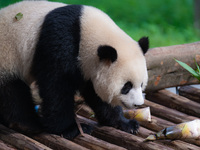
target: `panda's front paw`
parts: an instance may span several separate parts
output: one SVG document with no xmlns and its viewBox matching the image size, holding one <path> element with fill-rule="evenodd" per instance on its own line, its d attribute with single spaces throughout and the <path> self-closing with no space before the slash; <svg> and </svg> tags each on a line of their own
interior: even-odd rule
<svg viewBox="0 0 200 150">
<path fill-rule="evenodd" d="M 133 120 L 129 120 L 125 122 L 122 121 L 119 125 L 118 128 L 119 129 L 126 132 L 133 134 L 136 134 L 137 133 L 139 128 L 139 124 L 136 120 L 132 119 Z"/>
<path fill-rule="evenodd" d="M 83 132 L 90 135 L 92 132 L 94 128 L 86 124 L 81 123 L 81 125 Z"/>
</svg>

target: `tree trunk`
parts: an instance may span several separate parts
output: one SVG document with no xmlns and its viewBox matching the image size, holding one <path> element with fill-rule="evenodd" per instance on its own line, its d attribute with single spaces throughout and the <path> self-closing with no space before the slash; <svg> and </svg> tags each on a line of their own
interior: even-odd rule
<svg viewBox="0 0 200 150">
<path fill-rule="evenodd" d="M 194 22 L 195 20 L 194 24 L 196 28 L 200 29 L 200 0 L 194 0 L 194 20 L 195 18 Z"/>
</svg>

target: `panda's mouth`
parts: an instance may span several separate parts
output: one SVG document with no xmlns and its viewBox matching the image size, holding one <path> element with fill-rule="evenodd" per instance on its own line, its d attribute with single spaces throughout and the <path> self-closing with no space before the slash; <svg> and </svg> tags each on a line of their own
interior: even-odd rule
<svg viewBox="0 0 200 150">
<path fill-rule="evenodd" d="M 133 109 L 138 108 L 138 105 L 132 105 L 130 106 L 123 102 L 121 102 L 123 108 L 124 107 L 126 109 L 132 109 L 135 108 Z"/>
<path fill-rule="evenodd" d="M 121 101 L 122 107 L 123 107 L 127 109 L 131 109 L 132 107 L 127 105 L 126 103 L 122 102 Z"/>
</svg>

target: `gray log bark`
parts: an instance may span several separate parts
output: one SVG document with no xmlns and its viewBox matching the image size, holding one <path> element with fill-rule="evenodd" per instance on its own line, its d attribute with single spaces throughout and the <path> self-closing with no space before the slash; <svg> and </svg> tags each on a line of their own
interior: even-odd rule
<svg viewBox="0 0 200 150">
<path fill-rule="evenodd" d="M 195 68 L 195 64 L 194 59 L 200 64 L 200 42 L 196 42 L 196 43 L 187 44 L 164 47 L 153 48 L 149 50 L 145 56 L 146 58 L 149 77 L 149 79 L 148 84 L 146 88 L 146 92 L 154 91 L 170 87 L 174 87 L 184 85 L 197 84 L 200 82 L 195 78 L 187 71 L 178 64 L 174 59 L 175 58 L 180 61 L 184 62 L 193 68 Z"/>
</svg>

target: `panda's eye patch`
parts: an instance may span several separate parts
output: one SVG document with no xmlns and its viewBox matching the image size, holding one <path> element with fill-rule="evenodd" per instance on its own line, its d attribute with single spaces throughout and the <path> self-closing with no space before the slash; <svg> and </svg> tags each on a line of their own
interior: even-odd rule
<svg viewBox="0 0 200 150">
<path fill-rule="evenodd" d="M 130 82 L 126 82 L 121 90 L 121 94 L 125 94 L 129 93 L 129 92 L 132 88 L 133 86 L 131 82 L 129 81 Z"/>
</svg>

